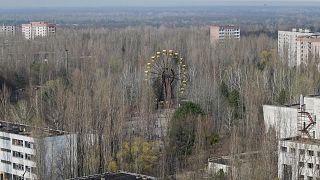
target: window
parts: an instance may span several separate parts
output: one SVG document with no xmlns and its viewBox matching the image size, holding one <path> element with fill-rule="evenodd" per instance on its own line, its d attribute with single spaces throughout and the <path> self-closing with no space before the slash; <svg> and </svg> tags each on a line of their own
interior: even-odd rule
<svg viewBox="0 0 320 180">
<path fill-rule="evenodd" d="M 23 140 L 13 139 L 12 140 L 12 144 L 18 146 L 23 146 Z"/>
<path fill-rule="evenodd" d="M 26 141 L 25 142 L 25 147 L 34 149 L 35 147 L 34 148 L 34 143 Z"/>
<path fill-rule="evenodd" d="M 296 151 L 296 149 L 294 148 L 290 148 L 290 152 L 293 153 L 297 152 Z"/>
<path fill-rule="evenodd" d="M 20 170 L 24 171 L 22 170 L 24 170 L 24 166 L 21 164 L 13 163 L 13 169 Z"/>
<path fill-rule="evenodd" d="M 304 162 L 299 162 L 299 167 L 304 167 Z"/>
<path fill-rule="evenodd" d="M 25 159 L 30 160 L 32 160 L 33 162 L 34 158 L 34 155 L 28 154 L 26 152 L 25 157 Z"/>
<path fill-rule="evenodd" d="M 1 161 L 1 162 L 7 164 L 11 164 L 11 162 L 10 161 L 2 160 Z"/>
<path fill-rule="evenodd" d="M 23 153 L 21 152 L 13 151 L 12 154 L 13 152 L 13 157 L 22 158 L 23 158 Z"/>
<path fill-rule="evenodd" d="M 32 173 L 36 173 L 37 170 L 36 167 L 31 167 L 31 171 Z"/>
<path fill-rule="evenodd" d="M 12 180 L 23 180 L 23 177 L 17 175 L 13 175 L 13 176 Z"/>
<path fill-rule="evenodd" d="M 2 151 L 11 153 L 11 150 L 9 149 L 1 148 L 0 150 Z"/>
<path fill-rule="evenodd" d="M 309 176 L 308 175 L 307 180 L 313 180 L 313 177 Z"/>
<path fill-rule="evenodd" d="M 299 153 L 300 155 L 304 155 L 305 154 L 305 150 L 301 149 L 299 149 Z"/>
<path fill-rule="evenodd" d="M 299 180 L 304 180 L 304 175 L 300 175 L 299 178 Z"/>
<path fill-rule="evenodd" d="M 320 152 L 317 152 L 317 156 L 320 157 Z"/>
<path fill-rule="evenodd" d="M 6 140 L 10 140 L 10 138 L 8 137 L 0 136 L 0 139 Z"/>
<path fill-rule="evenodd" d="M 316 164 L 316 169 L 320 170 L 318 169 L 320 169 L 320 165 L 318 164 Z"/>
<path fill-rule="evenodd" d="M 308 164 L 308 168 L 313 168 L 313 163 L 308 163 L 307 166 Z"/>
<path fill-rule="evenodd" d="M 314 156 L 314 151 L 308 150 L 308 155 L 310 156 Z"/>
<path fill-rule="evenodd" d="M 291 180 L 292 178 L 292 166 L 291 165 L 283 164 L 283 177 L 282 175 L 283 178 L 282 179 L 286 180 L 290 179 Z"/>
<path fill-rule="evenodd" d="M 31 167 L 27 166 L 25 166 L 25 168 L 27 172 L 31 172 Z"/>
<path fill-rule="evenodd" d="M 285 147 L 281 146 L 281 151 L 283 152 L 287 152 L 287 147 Z"/>
</svg>

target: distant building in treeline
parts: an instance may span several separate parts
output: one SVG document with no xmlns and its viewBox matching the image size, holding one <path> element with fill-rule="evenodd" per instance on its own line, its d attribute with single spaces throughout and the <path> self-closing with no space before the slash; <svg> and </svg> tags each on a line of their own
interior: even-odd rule
<svg viewBox="0 0 320 180">
<path fill-rule="evenodd" d="M 320 34 L 312 34 L 314 35 L 302 36 L 298 37 L 297 40 L 297 65 L 301 64 L 302 63 L 306 64 L 310 61 L 312 61 L 316 59 L 314 58 L 319 58 L 320 54 Z"/>
<path fill-rule="evenodd" d="M 12 25 L 8 26 L 3 24 L 4 25 L 0 26 L 0 35 L 15 35 L 16 27 L 14 26 L 10 26 Z"/>
<path fill-rule="evenodd" d="M 240 27 L 236 25 L 212 25 L 214 26 L 210 26 L 210 39 L 211 43 L 217 42 L 218 41 L 222 41 L 228 39 L 240 39 Z"/>
<path fill-rule="evenodd" d="M 291 66 L 296 66 L 297 64 L 297 39 L 299 36 L 303 36 L 312 35 L 310 29 L 298 29 L 298 30 L 295 28 L 291 30 L 293 31 L 278 31 L 278 51 L 281 59 L 283 59 L 287 58 L 288 60 L 288 65 Z"/>
<path fill-rule="evenodd" d="M 314 33 L 309 30 L 311 29 L 299 29 L 293 28 L 292 31 L 278 31 L 278 49 L 279 55 L 282 60 L 287 61 L 290 67 L 299 66 L 302 64 L 308 64 L 308 62 L 314 60 L 314 58 L 320 55 L 320 37 L 319 33 Z"/>
<path fill-rule="evenodd" d="M 57 33 L 56 32 L 56 25 L 54 24 L 49 24 L 51 23 L 40 21 L 42 22 L 32 22 L 28 24 L 22 24 L 22 32 L 23 36 L 27 39 L 34 39 L 37 37 L 43 37 Z"/>
</svg>

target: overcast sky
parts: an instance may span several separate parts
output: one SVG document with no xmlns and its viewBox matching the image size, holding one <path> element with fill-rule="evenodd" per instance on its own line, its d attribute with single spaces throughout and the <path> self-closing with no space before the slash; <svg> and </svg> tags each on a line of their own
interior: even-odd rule
<svg viewBox="0 0 320 180">
<path fill-rule="evenodd" d="M 224 5 L 253 5 L 266 4 L 270 5 L 277 4 L 298 4 L 304 2 L 305 4 L 305 0 L 252 0 L 254 1 L 246 0 L 0 0 L 0 4 L 1 4 L 0 8 L 22 8 L 53 7 L 86 7 L 117 6 L 191 6 L 196 5 L 200 6 L 203 5 L 207 6 Z M 320 0 L 306 0 L 309 2 L 315 2 L 319 4 Z"/>
</svg>

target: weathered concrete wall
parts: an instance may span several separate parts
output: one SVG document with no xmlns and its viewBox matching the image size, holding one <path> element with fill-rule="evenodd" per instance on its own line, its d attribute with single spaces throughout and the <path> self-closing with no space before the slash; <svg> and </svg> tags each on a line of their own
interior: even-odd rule
<svg viewBox="0 0 320 180">
<path fill-rule="evenodd" d="M 297 126 L 298 111 L 297 108 L 291 107 L 264 105 L 263 108 L 265 126 L 267 131 L 268 131 L 270 127 L 274 127 L 276 131 L 278 139 L 279 138 L 281 138 L 294 137 L 298 135 Z"/>
</svg>

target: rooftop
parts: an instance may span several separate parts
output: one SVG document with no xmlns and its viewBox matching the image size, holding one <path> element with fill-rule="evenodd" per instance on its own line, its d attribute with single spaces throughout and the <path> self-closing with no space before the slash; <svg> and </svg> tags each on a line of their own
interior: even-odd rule
<svg viewBox="0 0 320 180">
<path fill-rule="evenodd" d="M 301 33 L 308 34 L 313 34 L 313 32 L 309 29 L 304 29 L 300 28 L 300 29 L 293 28 L 292 30 L 278 30 L 278 32 L 284 33 L 288 34 L 286 33 L 289 33 L 293 34 L 300 33 L 303 34 Z"/>
<path fill-rule="evenodd" d="M 41 21 L 39 22 L 31 22 L 30 24 L 33 26 L 48 26 L 48 22 Z"/>
<path fill-rule="evenodd" d="M 297 109 L 300 108 L 300 104 L 298 103 L 295 103 L 291 104 L 277 105 L 267 105 L 267 104 L 263 106 L 269 106 L 282 107 L 293 108 Z M 304 98 L 315 98 L 320 99 L 320 95 L 316 94 L 318 95 L 311 94 L 309 95 L 304 96 Z"/>
<path fill-rule="evenodd" d="M 298 28 L 294 28 L 293 27 L 292 32 L 300 32 L 305 33 L 309 33 L 312 31 L 309 29 L 305 29 L 301 28 L 297 29 Z"/>
<path fill-rule="evenodd" d="M 133 173 L 126 172 L 122 171 L 117 171 L 119 172 L 108 173 L 107 171 L 107 173 L 92 175 L 81 177 L 73 178 L 69 180 L 99 180 L 103 179 L 108 180 L 154 180 L 157 178 L 153 177 L 144 175 Z"/>
<path fill-rule="evenodd" d="M 57 136 L 62 135 L 67 133 L 64 131 L 51 129 L 49 128 L 44 128 L 36 127 L 24 124 L 14 123 L 12 122 L 0 121 L 0 132 L 4 132 L 8 133 L 21 135 L 26 136 L 32 136 L 38 133 L 45 136 Z"/>
<path fill-rule="evenodd" d="M 229 165 L 231 164 L 231 160 L 236 158 L 240 160 L 241 162 L 245 162 L 247 158 L 256 158 L 263 152 L 259 151 L 250 151 L 241 153 L 238 154 L 234 154 L 229 156 L 213 157 L 209 158 L 208 161 L 209 162 L 215 163 L 218 164 Z"/>
<path fill-rule="evenodd" d="M 316 33 L 318 34 L 308 35 L 300 36 L 296 39 L 299 41 L 315 42 L 320 42 L 320 34 Z"/>
<path fill-rule="evenodd" d="M 221 29 L 238 29 L 241 27 L 237 25 L 213 25 L 210 27 L 219 27 Z"/>
<path fill-rule="evenodd" d="M 208 162 L 216 163 L 217 164 L 230 165 L 231 163 L 230 157 L 226 156 L 222 156 L 224 157 L 212 157 L 208 159 Z"/>
<path fill-rule="evenodd" d="M 284 141 L 295 142 L 303 144 L 318 145 L 320 145 L 320 139 L 304 138 L 303 138 L 299 136 L 295 136 L 297 137 L 293 137 L 280 139 L 280 141 Z"/>
</svg>

